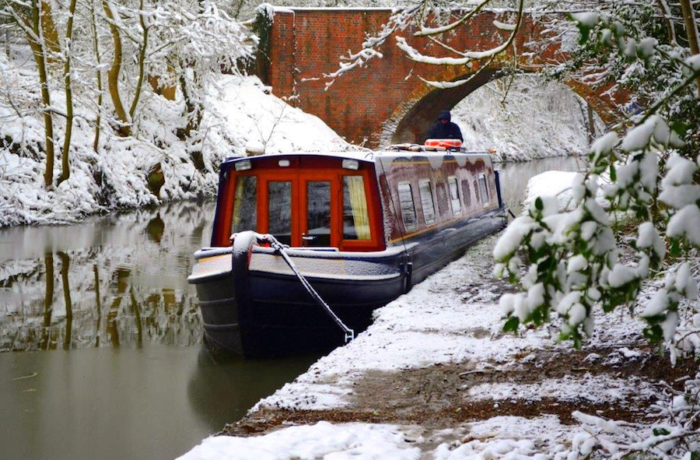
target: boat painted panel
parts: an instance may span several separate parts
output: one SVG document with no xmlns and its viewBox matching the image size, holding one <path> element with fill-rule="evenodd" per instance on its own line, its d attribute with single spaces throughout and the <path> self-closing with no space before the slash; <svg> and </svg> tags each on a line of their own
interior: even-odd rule
<svg viewBox="0 0 700 460">
<path fill-rule="evenodd" d="M 331 183 L 332 195 L 336 197 L 331 210 L 332 245 L 344 251 L 379 251 L 385 248 L 384 226 L 382 224 L 382 211 L 373 160 L 357 158 L 350 154 L 344 155 L 329 155 L 292 154 L 288 155 L 269 155 L 228 160 L 221 165 L 219 192 L 211 246 L 222 247 L 230 245 L 231 225 L 236 178 L 243 176 L 254 176 L 258 178 L 257 199 L 257 227 L 251 230 L 266 233 L 269 227 L 268 214 L 268 183 L 276 181 L 292 181 L 292 246 L 302 247 L 302 234 L 307 232 L 303 206 L 306 201 L 306 188 L 303 184 L 309 181 L 327 181 Z M 347 175 L 360 175 L 364 178 L 365 194 L 369 201 L 368 206 L 371 239 L 367 240 L 341 239 L 343 207 L 341 187 L 342 177 Z M 346 158 L 356 161 L 358 170 L 343 168 L 343 162 Z M 236 165 L 242 162 L 250 162 L 251 168 L 244 171 L 236 171 Z M 286 160 L 285 167 L 280 166 L 280 160 Z"/>
</svg>

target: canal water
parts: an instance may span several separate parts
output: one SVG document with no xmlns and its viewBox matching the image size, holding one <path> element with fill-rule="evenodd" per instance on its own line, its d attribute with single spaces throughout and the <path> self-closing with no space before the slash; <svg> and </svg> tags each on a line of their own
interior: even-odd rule
<svg viewBox="0 0 700 460">
<path fill-rule="evenodd" d="M 213 201 L 175 203 L 157 208 L 91 218 L 80 224 L 68 226 L 24 227 L 0 230 L 0 452 L 1 459 L 72 459 L 85 458 L 118 459 L 130 458 L 169 459 L 184 453 L 208 435 L 241 418 L 255 403 L 305 371 L 320 355 L 310 355 L 285 359 L 254 361 L 210 356 L 202 344 L 202 329 L 194 289 L 185 282 L 193 264 L 192 253 L 209 242 L 214 210 Z M 547 170 L 578 171 L 580 160 L 569 157 L 499 165 L 504 199 L 517 213 L 529 178 Z"/>
</svg>

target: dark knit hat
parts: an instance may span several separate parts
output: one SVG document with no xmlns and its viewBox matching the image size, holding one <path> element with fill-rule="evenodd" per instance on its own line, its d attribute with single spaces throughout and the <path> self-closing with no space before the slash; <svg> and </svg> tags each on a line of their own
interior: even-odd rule
<svg viewBox="0 0 700 460">
<path fill-rule="evenodd" d="M 439 113 L 438 120 L 441 120 L 445 119 L 449 121 L 451 120 L 451 115 L 449 111 L 444 110 Z"/>
</svg>

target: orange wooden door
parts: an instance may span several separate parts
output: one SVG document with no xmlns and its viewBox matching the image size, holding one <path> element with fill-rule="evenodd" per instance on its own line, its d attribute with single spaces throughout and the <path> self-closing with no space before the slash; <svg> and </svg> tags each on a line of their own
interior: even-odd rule
<svg viewBox="0 0 700 460">
<path fill-rule="evenodd" d="M 339 205 L 341 192 L 338 174 L 333 174 L 317 172 L 300 174 L 299 185 L 301 200 L 301 206 L 299 207 L 301 227 L 300 226 L 302 245 L 308 247 L 339 247 L 341 235 L 337 232 L 340 225 Z"/>
<path fill-rule="evenodd" d="M 260 177 L 258 206 L 260 232 L 273 234 L 281 243 L 296 247 L 338 247 L 341 237 L 336 230 L 339 226 L 340 185 L 337 174 L 314 172 L 283 173 L 267 174 Z"/>
</svg>

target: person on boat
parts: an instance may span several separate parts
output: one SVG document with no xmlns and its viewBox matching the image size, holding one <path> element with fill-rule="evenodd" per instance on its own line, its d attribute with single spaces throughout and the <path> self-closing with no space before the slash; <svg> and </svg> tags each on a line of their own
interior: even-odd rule
<svg viewBox="0 0 700 460">
<path fill-rule="evenodd" d="M 451 121 L 451 113 L 445 110 L 440 112 L 437 123 L 433 126 L 429 133 L 428 139 L 457 139 L 463 142 L 463 137 L 460 129 L 458 125 Z"/>
</svg>

